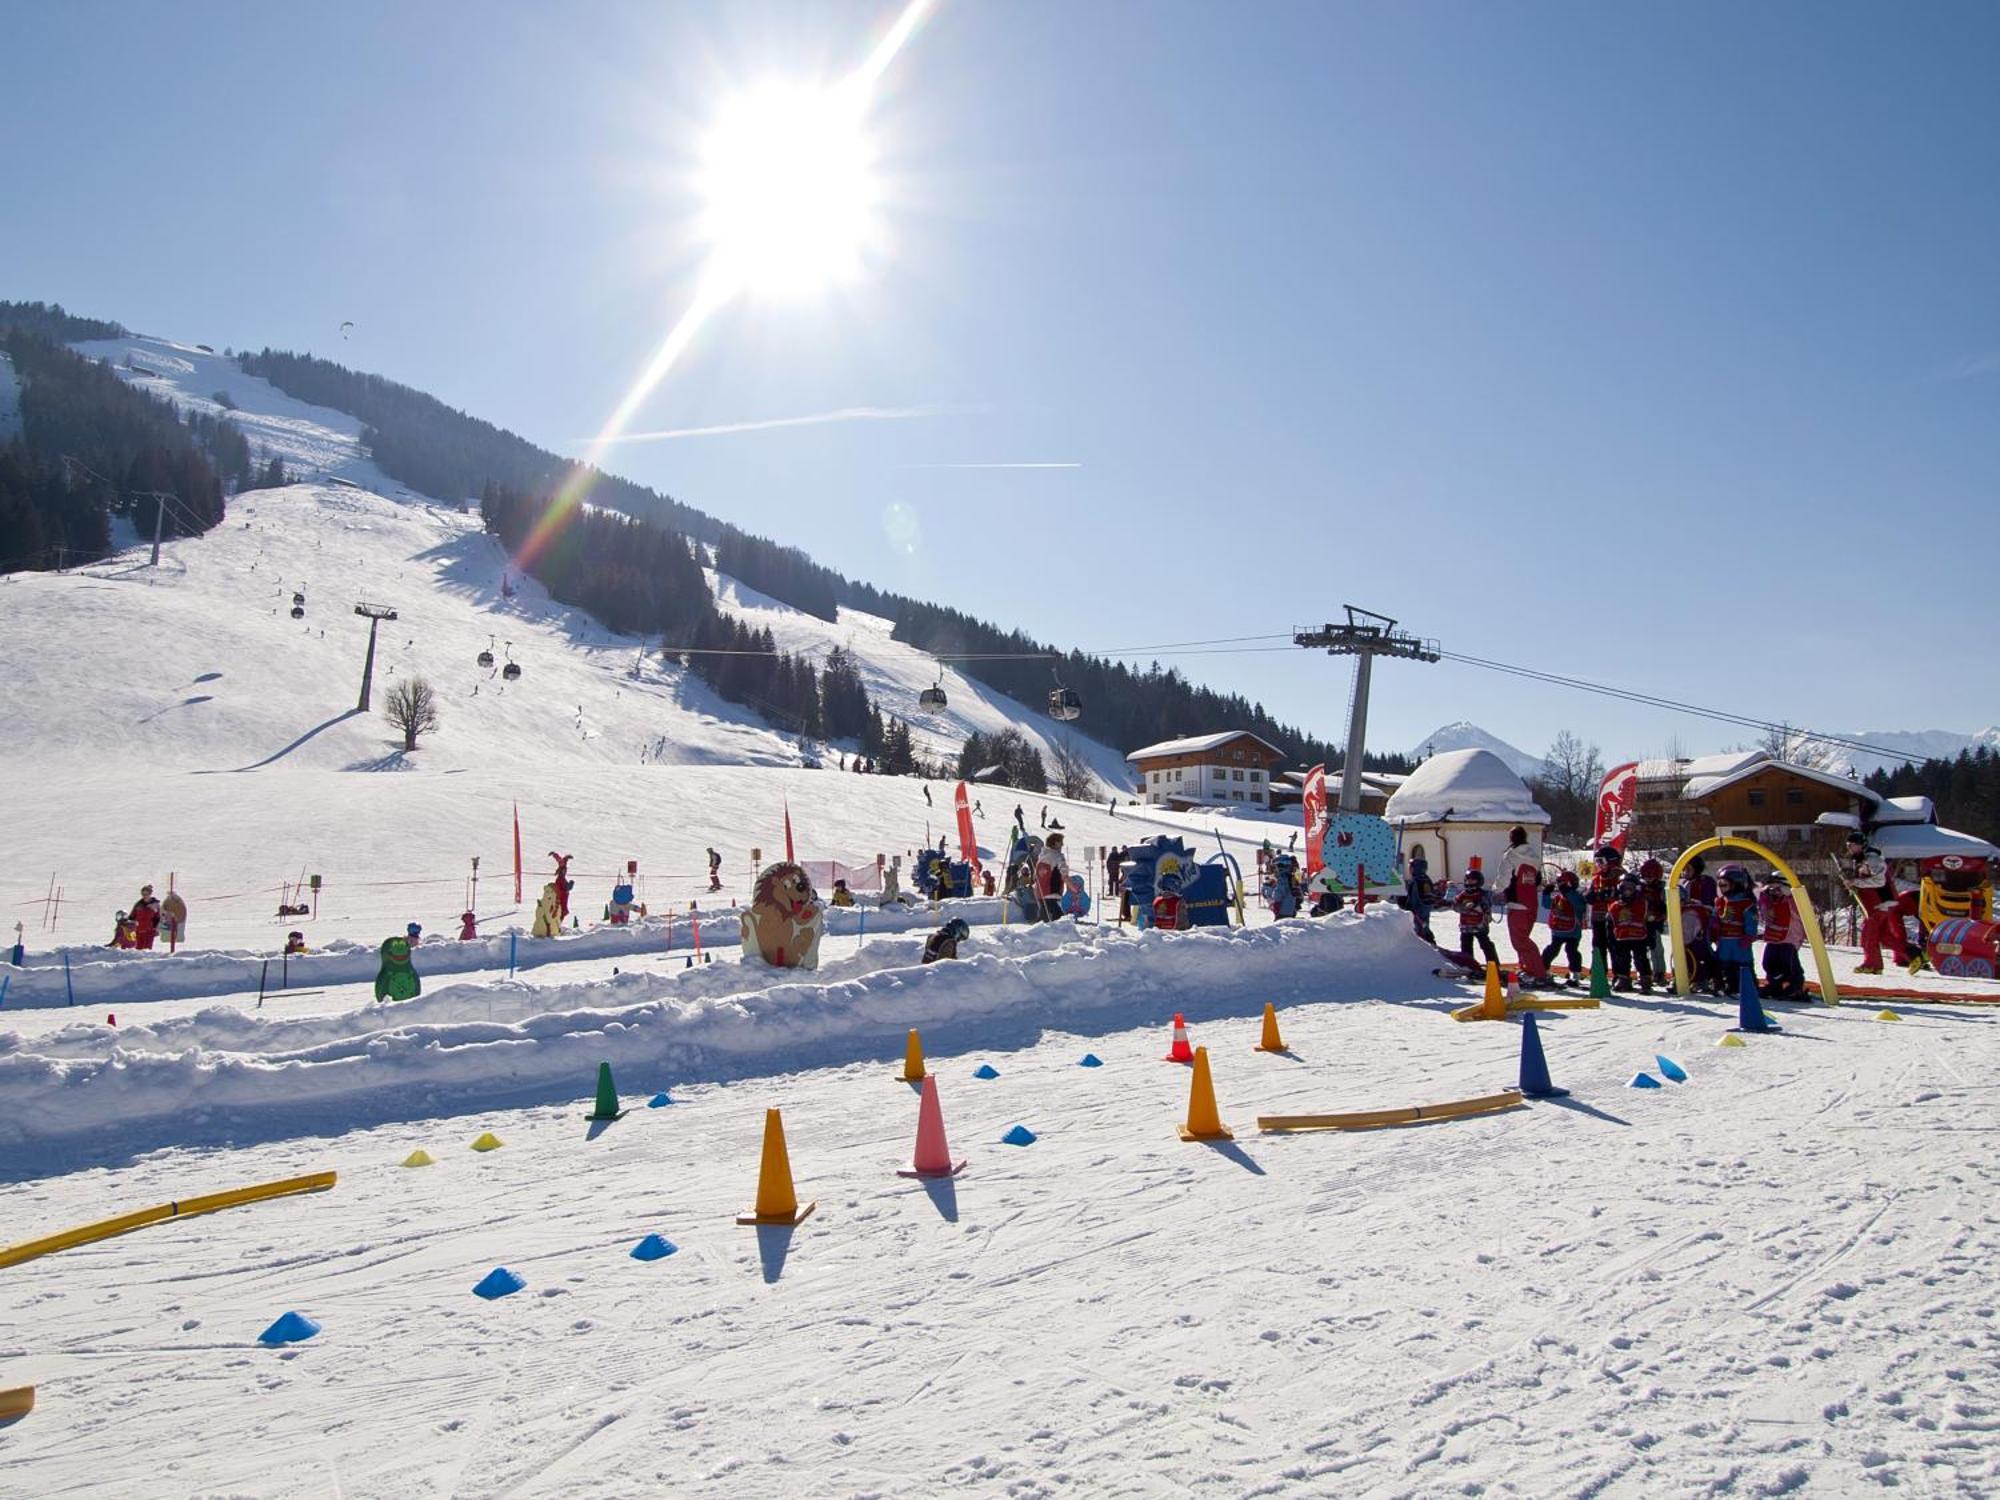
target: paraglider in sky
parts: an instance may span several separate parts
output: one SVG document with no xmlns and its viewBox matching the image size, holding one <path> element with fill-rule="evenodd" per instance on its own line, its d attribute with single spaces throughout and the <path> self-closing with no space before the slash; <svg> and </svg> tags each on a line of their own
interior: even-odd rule
<svg viewBox="0 0 2000 1500">
<path fill-rule="evenodd" d="M 348 339 L 350 330 L 354 327 L 354 323 L 350 320 L 340 323 L 340 330 L 343 340 Z"/>
</svg>

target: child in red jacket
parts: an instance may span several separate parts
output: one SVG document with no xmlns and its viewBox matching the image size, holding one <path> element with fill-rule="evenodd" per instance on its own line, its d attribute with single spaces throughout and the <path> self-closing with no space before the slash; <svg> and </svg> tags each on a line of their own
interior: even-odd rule
<svg viewBox="0 0 2000 1500">
<path fill-rule="evenodd" d="M 1804 925 L 1785 877 L 1774 871 L 1766 876 L 1759 900 L 1760 920 L 1765 943 L 1763 962 L 1766 983 L 1760 993 L 1767 999 L 1806 999 L 1805 976 L 1799 955 L 1799 946 L 1804 940 Z"/>
<path fill-rule="evenodd" d="M 1477 868 L 1467 871 L 1460 891 L 1452 903 L 1458 916 L 1460 942 L 1459 959 L 1467 968 L 1474 967 L 1473 951 L 1475 944 L 1482 950 L 1485 962 L 1498 964 L 1498 955 L 1490 935 L 1493 908 L 1491 895 L 1487 892 L 1483 873 Z"/>
<path fill-rule="evenodd" d="M 1558 873 L 1548 908 L 1548 921 L 1552 941 L 1540 952 L 1545 971 L 1558 952 L 1566 952 L 1569 971 L 1568 983 L 1571 987 L 1585 982 L 1586 971 L 1580 956 L 1580 934 L 1588 919 L 1588 904 L 1580 888 L 1579 878 L 1574 870 L 1563 870 Z"/>
</svg>

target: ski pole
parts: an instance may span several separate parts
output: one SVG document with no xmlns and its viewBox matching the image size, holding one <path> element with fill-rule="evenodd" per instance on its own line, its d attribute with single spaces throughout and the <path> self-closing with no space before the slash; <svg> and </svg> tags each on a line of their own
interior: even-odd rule
<svg viewBox="0 0 2000 1500">
<path fill-rule="evenodd" d="M 70 959 L 66 950 L 63 958 L 67 1001 L 68 1005 L 74 1006 L 74 994 L 70 970 Z"/>
</svg>

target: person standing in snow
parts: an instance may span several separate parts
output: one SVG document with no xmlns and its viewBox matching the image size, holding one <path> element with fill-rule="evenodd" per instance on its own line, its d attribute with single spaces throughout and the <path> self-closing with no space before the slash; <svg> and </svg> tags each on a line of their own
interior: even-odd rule
<svg viewBox="0 0 2000 1500">
<path fill-rule="evenodd" d="M 1598 847 L 1589 895 L 1592 917 L 1593 960 L 1597 952 L 1603 952 L 1608 960 L 1611 953 L 1610 908 L 1617 899 L 1617 889 L 1623 874 L 1622 854 L 1614 845 L 1607 844 Z"/>
<path fill-rule="evenodd" d="M 1806 979 L 1799 955 L 1799 946 L 1805 939 L 1803 920 L 1785 877 L 1774 870 L 1766 876 L 1759 901 L 1760 926 L 1765 940 L 1763 964 L 1766 983 L 1761 992 L 1764 998 L 1787 999 L 1806 999 Z"/>
<path fill-rule="evenodd" d="M 1014 812 L 1014 818 L 1021 831 L 1025 834 L 1025 815 L 1023 807 L 1018 802 Z"/>
<path fill-rule="evenodd" d="M 1631 990 L 1636 966 L 1641 992 L 1651 994 L 1654 987 L 1654 974 L 1648 945 L 1649 909 L 1642 881 L 1636 873 L 1627 872 L 1622 877 L 1606 914 L 1611 944 L 1612 988 L 1621 992 Z"/>
<path fill-rule="evenodd" d="M 1698 992 L 1719 993 L 1711 936 L 1716 895 L 1715 881 L 1705 874 L 1704 860 L 1697 856 L 1689 862 L 1689 869 L 1681 883 L 1681 931 L 1689 968 L 1691 990 Z"/>
<path fill-rule="evenodd" d="M 927 783 L 922 788 L 925 801 L 927 806 L 932 806 L 934 805 L 931 793 Z"/>
<path fill-rule="evenodd" d="M 1721 995 L 1739 996 L 1744 966 L 1754 964 L 1751 944 L 1758 934 L 1757 904 L 1747 870 L 1741 865 L 1733 862 L 1723 866 L 1720 872 L 1720 891 L 1716 905 L 1716 959 Z"/>
<path fill-rule="evenodd" d="M 1475 968 L 1474 951 L 1475 944 L 1480 949 L 1486 962 L 1498 964 L 1498 955 L 1490 936 L 1492 913 L 1492 898 L 1485 885 L 1485 875 L 1475 867 L 1466 872 L 1459 892 L 1452 902 L 1459 924 L 1459 958 L 1467 968 Z"/>
<path fill-rule="evenodd" d="M 142 887 L 140 898 L 130 910 L 129 916 L 134 928 L 134 945 L 141 950 L 149 950 L 153 948 L 160 921 L 161 905 L 153 893 L 155 888 L 148 883 Z"/>
<path fill-rule="evenodd" d="M 1654 974 L 1664 982 L 1671 972 L 1666 959 L 1664 940 L 1667 912 L 1665 869 L 1658 859 L 1649 857 L 1641 863 L 1638 873 L 1648 910 L 1648 951 Z"/>
<path fill-rule="evenodd" d="M 706 852 L 708 864 L 709 888 L 710 892 L 717 892 L 721 891 L 720 872 L 723 857 L 712 847 L 707 847 Z"/>
<path fill-rule="evenodd" d="M 1049 835 L 1036 862 L 1035 873 L 1035 890 L 1040 904 L 1041 920 L 1051 923 L 1061 916 L 1061 899 L 1069 873 L 1063 848 L 1064 835 L 1057 831 Z"/>
<path fill-rule="evenodd" d="M 1541 891 L 1541 868 L 1539 859 L 1532 855 L 1526 830 L 1517 825 L 1510 832 L 1508 849 L 1502 858 L 1500 873 L 1503 883 L 1507 929 L 1524 984 L 1546 984 L 1549 972 L 1534 941 L 1533 929 L 1540 913 Z"/>
<path fill-rule="evenodd" d="M 1042 828 L 1046 829 L 1048 825 L 1048 815 L 1046 805 L 1043 805 L 1040 809 L 1040 823 Z"/>
<path fill-rule="evenodd" d="M 1883 973 L 1883 943 L 1886 938 L 1898 966 L 1908 966 L 1910 957 L 1895 881 L 1882 852 L 1870 844 L 1865 834 L 1857 829 L 1847 835 L 1843 852 L 1835 861 L 1841 878 L 1863 908 L 1864 918 L 1861 934 L 1864 960 L 1855 972 L 1872 975 Z"/>
<path fill-rule="evenodd" d="M 1580 954 L 1580 933 L 1588 919 L 1588 908 L 1575 870 L 1559 870 L 1550 899 L 1548 919 L 1551 941 L 1540 953 L 1545 971 L 1558 952 L 1566 952 L 1569 971 L 1568 983 L 1572 986 L 1582 983 L 1585 971 Z"/>
<path fill-rule="evenodd" d="M 1412 918 L 1413 928 L 1417 936 L 1434 946 L 1436 939 L 1428 921 L 1437 897 L 1435 885 L 1428 873 L 1427 861 L 1421 854 L 1410 858 L 1405 886 L 1405 906 Z"/>
<path fill-rule="evenodd" d="M 1111 817 L 1116 817 L 1117 798 L 1114 796 L 1109 798 L 1107 803 L 1108 813 Z"/>
</svg>

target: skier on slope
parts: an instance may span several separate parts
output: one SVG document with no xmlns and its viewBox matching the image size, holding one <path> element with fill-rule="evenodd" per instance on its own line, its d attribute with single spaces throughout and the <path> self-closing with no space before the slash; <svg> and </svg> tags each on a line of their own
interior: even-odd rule
<svg viewBox="0 0 2000 1500">
<path fill-rule="evenodd" d="M 1680 886 L 1682 937 L 1688 960 L 1691 989 L 1698 992 L 1718 993 L 1718 980 L 1711 937 L 1716 889 L 1714 879 L 1704 874 L 1703 860 L 1697 855 L 1691 862 Z"/>
<path fill-rule="evenodd" d="M 1410 858 L 1405 886 L 1404 906 L 1410 912 L 1415 933 L 1425 941 L 1434 944 L 1436 940 L 1429 921 L 1431 911 L 1437 902 L 1437 889 L 1428 872 L 1427 860 L 1421 854 Z"/>
<path fill-rule="evenodd" d="M 924 799 L 927 806 L 934 806 L 930 789 L 927 783 L 922 788 Z"/>
<path fill-rule="evenodd" d="M 1610 957 L 1612 940 L 1609 915 L 1611 906 L 1617 899 L 1617 888 L 1624 873 L 1621 852 L 1616 846 L 1605 844 L 1596 849 L 1595 866 L 1589 891 L 1593 955 L 1600 951 Z"/>
<path fill-rule="evenodd" d="M 1634 871 L 1621 875 L 1615 897 L 1605 912 L 1609 930 L 1613 989 L 1622 992 L 1632 990 L 1633 968 L 1637 969 L 1640 991 L 1650 995 L 1654 988 L 1654 972 L 1648 945 L 1648 904 L 1642 880 Z"/>
<path fill-rule="evenodd" d="M 1739 995 L 1743 969 L 1754 964 L 1751 943 L 1758 935 L 1758 910 L 1748 871 L 1741 865 L 1733 862 L 1723 866 L 1720 872 L 1720 889 L 1716 909 L 1716 961 L 1722 995 Z"/>
<path fill-rule="evenodd" d="M 1588 919 L 1588 905 L 1581 890 L 1579 878 L 1574 870 L 1563 869 L 1558 872 L 1550 898 L 1548 919 L 1551 941 L 1540 953 L 1545 973 L 1551 960 L 1560 952 L 1566 952 L 1569 972 L 1568 985 L 1574 987 L 1584 981 L 1584 968 L 1580 953 L 1580 934 Z"/>
<path fill-rule="evenodd" d="M 1842 880 L 1864 909 L 1862 932 L 1863 962 L 1855 972 L 1872 975 L 1883 973 L 1882 945 L 1886 938 L 1898 966 L 1908 966 L 1911 957 L 1906 939 L 1895 880 L 1884 855 L 1870 843 L 1864 833 L 1857 829 L 1847 835 L 1843 854 L 1835 860 Z"/>
<path fill-rule="evenodd" d="M 720 872 L 722 857 L 712 846 L 706 849 L 708 865 L 709 888 L 712 893 L 721 891 Z"/>
<path fill-rule="evenodd" d="M 142 950 L 149 950 L 153 948 L 161 917 L 161 902 L 153 895 L 154 887 L 148 883 L 142 887 L 139 899 L 131 909 L 129 914 L 134 930 L 135 947 Z"/>
<path fill-rule="evenodd" d="M 1666 961 L 1664 943 L 1667 914 L 1665 870 L 1660 861 L 1649 857 L 1641 863 L 1638 873 L 1647 905 L 1648 931 L 1647 943 L 1650 961 L 1655 975 L 1664 981 L 1670 971 Z"/>
<path fill-rule="evenodd" d="M 1541 864 L 1531 851 L 1526 830 L 1518 825 L 1510 831 L 1508 849 L 1502 858 L 1500 870 L 1506 907 L 1507 932 L 1521 973 L 1520 983 L 1524 986 L 1548 984 L 1548 970 L 1534 941 L 1534 926 L 1540 914 L 1541 894 Z"/>
<path fill-rule="evenodd" d="M 1799 946 L 1805 939 L 1803 920 L 1785 877 L 1773 870 L 1766 877 L 1759 898 L 1759 920 L 1765 943 L 1763 962 L 1766 983 L 1760 993 L 1765 999 L 1805 999 L 1807 994 L 1804 971 L 1799 956 Z"/>
<path fill-rule="evenodd" d="M 1041 921 L 1054 922 L 1061 916 L 1061 898 L 1067 882 L 1069 872 L 1063 846 L 1065 837 L 1059 831 L 1049 835 L 1036 862 L 1035 873 L 1035 891 L 1040 903 Z"/>
<path fill-rule="evenodd" d="M 1459 922 L 1459 959 L 1468 969 L 1476 966 L 1473 954 L 1475 944 L 1480 949 L 1486 962 L 1497 964 L 1499 960 L 1490 935 L 1493 905 L 1491 894 L 1487 891 L 1483 872 L 1476 868 L 1466 871 L 1459 893 L 1452 901 Z"/>
</svg>

